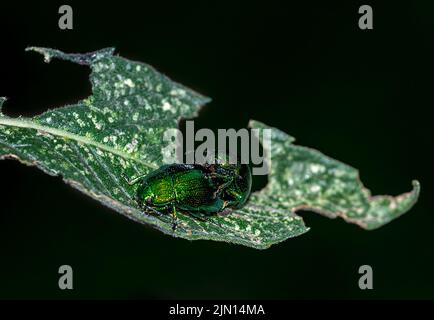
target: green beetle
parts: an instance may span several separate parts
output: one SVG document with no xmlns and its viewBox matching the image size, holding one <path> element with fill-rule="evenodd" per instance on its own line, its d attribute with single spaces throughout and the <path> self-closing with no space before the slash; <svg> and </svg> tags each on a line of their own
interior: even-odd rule
<svg viewBox="0 0 434 320">
<path fill-rule="evenodd" d="M 139 183 L 136 193 L 136 200 L 141 208 L 146 212 L 155 214 L 159 216 L 168 214 L 172 214 L 172 228 L 176 231 L 177 223 L 177 211 L 205 221 L 206 217 L 215 214 L 223 215 L 228 214 L 234 209 L 242 207 L 250 196 L 251 182 L 251 175 L 249 166 L 240 164 L 232 165 L 223 163 L 221 164 L 197 165 L 177 164 L 165 165 L 147 175 L 140 176 L 129 182 L 130 186 Z"/>
</svg>

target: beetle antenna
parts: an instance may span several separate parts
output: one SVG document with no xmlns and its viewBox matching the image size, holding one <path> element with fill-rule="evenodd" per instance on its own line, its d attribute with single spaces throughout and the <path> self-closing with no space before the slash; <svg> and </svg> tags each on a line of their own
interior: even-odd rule
<svg viewBox="0 0 434 320">
<path fill-rule="evenodd" d="M 145 204 L 142 204 L 142 208 L 146 210 L 148 210 L 148 214 L 153 213 L 160 219 L 165 222 L 168 222 L 166 218 L 167 218 L 167 215 L 164 214 Z M 175 217 L 172 216 L 172 230 L 175 231 L 179 228 L 179 224 L 175 214 Z M 183 229 L 182 227 L 181 229 Z"/>
<path fill-rule="evenodd" d="M 130 180 L 123 172 L 121 175 L 127 183 L 127 184 L 131 186 L 135 184 L 141 179 L 145 176 L 147 175 L 143 174 L 138 175 L 140 176 L 135 177 Z"/>
<path fill-rule="evenodd" d="M 147 210 L 148 210 L 153 213 L 154 213 L 160 217 L 165 217 L 165 215 L 157 210 L 156 210 L 153 208 L 145 204 L 142 204 L 142 207 Z"/>
</svg>

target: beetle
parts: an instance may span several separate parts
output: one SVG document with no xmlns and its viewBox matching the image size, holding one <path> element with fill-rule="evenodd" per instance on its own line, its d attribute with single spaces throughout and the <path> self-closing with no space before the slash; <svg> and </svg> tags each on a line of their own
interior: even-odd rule
<svg viewBox="0 0 434 320">
<path fill-rule="evenodd" d="M 142 175 L 128 182 L 132 185 L 139 184 L 136 193 L 136 200 L 139 206 L 146 212 L 155 214 L 159 216 L 171 214 L 172 218 L 172 228 L 175 232 L 177 226 L 177 211 L 202 220 L 213 214 L 225 215 L 230 213 L 233 209 L 237 209 L 243 206 L 250 194 L 251 184 L 251 175 L 249 166 L 240 164 L 232 165 L 225 163 L 200 165 L 178 164 L 163 165 L 158 169 L 146 175 Z"/>
<path fill-rule="evenodd" d="M 210 172 L 211 177 L 219 182 L 220 179 L 222 186 L 222 193 L 221 198 L 228 202 L 228 207 L 234 209 L 238 209 L 244 206 L 250 195 L 252 181 L 251 172 L 249 166 L 245 164 L 241 164 L 238 161 L 234 164 L 229 163 L 227 158 L 217 158 L 218 162 L 215 164 L 204 164 L 205 168 Z"/>
</svg>

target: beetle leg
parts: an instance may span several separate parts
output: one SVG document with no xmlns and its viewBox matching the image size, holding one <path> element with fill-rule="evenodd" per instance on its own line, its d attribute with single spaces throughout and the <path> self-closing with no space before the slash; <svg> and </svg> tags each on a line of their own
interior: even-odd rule
<svg viewBox="0 0 434 320">
<path fill-rule="evenodd" d="M 143 204 L 141 205 L 143 209 L 147 210 L 155 214 L 160 217 L 165 217 L 165 215 L 157 210 L 145 204 Z"/>
<path fill-rule="evenodd" d="M 167 215 L 151 207 L 146 205 L 147 204 L 142 204 L 141 206 L 143 210 L 148 211 L 147 213 L 150 214 L 155 214 L 159 219 L 160 217 L 162 221 L 167 222 Z M 172 211 L 171 215 L 172 219 L 172 228 L 175 232 L 178 227 L 178 221 L 176 213 L 176 209 L 175 206 L 172 206 Z M 161 208 L 166 210 L 168 209 L 167 205 L 166 207 L 163 207 Z"/>
<path fill-rule="evenodd" d="M 232 197 L 237 200 L 241 198 L 242 196 L 241 194 L 233 190 L 226 190 L 226 193 Z"/>
<path fill-rule="evenodd" d="M 231 208 L 226 208 L 222 210 L 223 211 L 218 212 L 218 216 L 225 216 L 229 214 L 233 211 Z"/>
<path fill-rule="evenodd" d="M 194 218 L 203 222 L 207 221 L 208 219 L 204 216 L 198 213 L 190 212 L 189 214 Z"/>
<path fill-rule="evenodd" d="M 223 180 L 227 182 L 231 181 L 234 179 L 231 177 L 229 178 L 225 175 L 217 173 L 213 172 L 215 173 L 211 173 L 208 175 L 212 178 L 218 178 Z"/>
<path fill-rule="evenodd" d="M 172 227 L 173 231 L 176 231 L 178 224 L 177 216 L 176 213 L 177 213 L 176 210 L 175 205 L 172 205 Z"/>
<path fill-rule="evenodd" d="M 228 179 L 228 180 L 221 178 L 225 181 L 220 185 L 219 185 L 217 189 L 216 194 L 218 194 L 232 183 L 233 183 L 233 179 Z"/>
<path fill-rule="evenodd" d="M 222 189 L 223 189 L 230 185 L 233 181 L 234 180 L 230 180 L 225 182 L 220 186 L 219 185 L 219 190 Z"/>
<path fill-rule="evenodd" d="M 146 174 L 140 174 L 136 177 L 134 177 L 131 179 L 130 179 L 124 174 L 122 174 L 122 176 L 128 184 L 129 185 L 131 186 L 135 184 L 140 180 L 146 176 L 148 175 Z"/>
</svg>

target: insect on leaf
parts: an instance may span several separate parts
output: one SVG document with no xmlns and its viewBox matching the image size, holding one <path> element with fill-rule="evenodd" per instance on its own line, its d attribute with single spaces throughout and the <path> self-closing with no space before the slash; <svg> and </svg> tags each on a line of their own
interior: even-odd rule
<svg viewBox="0 0 434 320">
<path fill-rule="evenodd" d="M 205 239 L 235 243 L 260 249 L 267 248 L 271 245 L 302 234 L 308 230 L 303 221 L 295 212 L 299 209 L 308 209 L 333 218 L 339 216 L 351 223 L 355 223 L 366 229 L 373 229 L 382 226 L 410 209 L 419 196 L 419 183 L 413 182 L 414 190 L 396 197 L 386 196 L 371 197 L 368 190 L 363 187 L 359 180 L 357 171 L 312 149 L 294 145 L 293 138 L 275 128 L 271 128 L 272 137 L 271 149 L 264 148 L 271 156 L 269 183 L 266 188 L 252 195 L 246 206 L 224 217 L 214 216 L 205 222 L 179 213 L 179 227 L 173 232 L 170 217 L 166 220 L 144 213 L 135 200 L 135 187 L 130 186 L 125 178 L 148 173 L 163 165 L 162 149 L 167 146 L 163 139 L 163 133 L 168 129 L 178 127 L 179 119 L 195 117 L 201 106 L 211 100 L 172 81 L 147 64 L 131 61 L 115 55 L 112 48 L 86 54 L 68 54 L 52 49 L 32 47 L 28 49 L 43 54 L 46 62 L 57 58 L 88 66 L 91 70 L 92 96 L 76 104 L 50 110 L 32 118 L 12 118 L 0 113 L 0 159 L 13 158 L 25 164 L 35 166 L 51 175 L 61 175 L 66 183 L 124 215 L 138 222 L 150 225 L 168 234 L 187 239 Z M 270 128 L 260 122 L 250 121 L 251 128 Z M 0 97 L 0 108 L 6 99 Z"/>
</svg>

